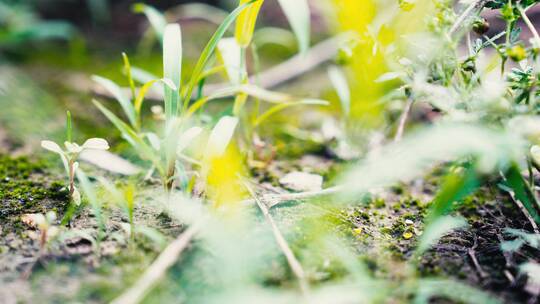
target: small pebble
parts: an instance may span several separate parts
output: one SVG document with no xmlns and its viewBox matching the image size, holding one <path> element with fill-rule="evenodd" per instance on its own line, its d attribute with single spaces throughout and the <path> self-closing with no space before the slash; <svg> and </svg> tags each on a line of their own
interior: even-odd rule
<svg viewBox="0 0 540 304">
<path fill-rule="evenodd" d="M 405 224 L 409 225 L 413 225 L 414 223 L 412 220 L 408 219 L 406 221 L 405 219 Z"/>
<path fill-rule="evenodd" d="M 414 235 L 410 232 L 404 232 L 402 236 L 403 236 L 403 238 L 407 240 L 412 238 L 413 236 Z"/>
</svg>

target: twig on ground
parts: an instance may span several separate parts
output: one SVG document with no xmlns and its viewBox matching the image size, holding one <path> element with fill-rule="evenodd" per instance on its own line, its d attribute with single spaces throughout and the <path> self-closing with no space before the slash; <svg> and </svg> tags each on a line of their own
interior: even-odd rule
<svg viewBox="0 0 540 304">
<path fill-rule="evenodd" d="M 401 140 L 403 135 L 406 122 L 411 111 L 414 100 L 413 98 L 409 97 L 406 104 L 404 109 L 400 117 L 399 123 L 394 139 L 395 143 Z"/>
<path fill-rule="evenodd" d="M 274 194 L 263 195 L 263 197 L 258 199 L 252 198 L 254 199 L 248 199 L 241 202 L 244 205 L 251 205 L 257 203 L 257 200 L 262 201 L 268 209 L 287 201 L 291 201 L 304 200 L 322 196 L 332 195 L 336 194 L 340 192 L 344 189 L 344 186 L 336 186 L 317 191 L 312 191 L 296 193 Z"/>
<path fill-rule="evenodd" d="M 513 201 L 518 207 L 520 209 L 531 225 L 533 229 L 533 230 L 536 234 L 540 234 L 540 231 L 538 226 L 535 221 L 529 213 L 521 201 L 516 198 L 514 192 L 512 191 L 513 192 L 508 192 L 510 196 Z"/>
<path fill-rule="evenodd" d="M 275 222 L 269 212 L 269 208 L 258 198 L 256 194 L 250 186 L 244 181 L 244 185 L 257 204 L 267 221 L 270 225 L 272 229 L 275 239 L 278 245 L 285 256 L 290 267 L 293 272 L 297 278 L 303 295 L 307 298 L 309 291 L 309 285 L 304 271 L 301 265 L 290 248 L 287 242 L 281 233 Z"/>
<path fill-rule="evenodd" d="M 189 244 L 198 232 L 202 226 L 203 221 L 199 221 L 190 227 L 167 246 L 153 263 L 146 270 L 134 285 L 121 295 L 111 302 L 113 304 L 133 304 L 138 303 L 143 300 L 146 295 L 163 276 L 168 269 L 176 262 L 182 252 L 187 248 Z"/>
<path fill-rule="evenodd" d="M 475 235 L 474 242 L 474 243 L 472 247 L 468 249 L 468 254 L 470 257 L 473 263 L 473 264 L 477 271 L 479 275 L 482 279 L 484 279 L 488 277 L 488 274 L 483 270 L 476 257 L 476 254 L 477 240 Z"/>
</svg>

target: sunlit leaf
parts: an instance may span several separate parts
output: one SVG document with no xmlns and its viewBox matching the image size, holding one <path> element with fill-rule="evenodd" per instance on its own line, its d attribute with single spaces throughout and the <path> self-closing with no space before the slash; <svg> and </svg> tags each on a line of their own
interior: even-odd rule
<svg viewBox="0 0 540 304">
<path fill-rule="evenodd" d="M 226 69 L 227 75 L 230 81 L 234 85 L 238 85 L 241 83 L 243 76 L 243 72 L 241 68 L 241 49 L 240 47 L 234 38 L 224 38 L 219 41 L 218 46 L 220 57 Z"/>
<path fill-rule="evenodd" d="M 307 0 L 278 0 L 278 1 L 286 16 L 297 38 L 299 46 L 300 51 L 304 53 L 309 49 L 310 39 L 310 30 L 311 26 L 310 17 L 310 9 Z"/>
<path fill-rule="evenodd" d="M 240 0 L 240 6 L 252 3 L 238 16 L 236 24 L 235 34 L 235 38 L 238 44 L 242 47 L 247 47 L 250 43 L 252 39 L 255 26 L 256 22 L 259 12 L 264 0 L 258 0 L 254 1 L 246 0 Z"/>
<path fill-rule="evenodd" d="M 165 28 L 163 40 L 163 70 L 164 78 L 170 79 L 176 88 L 180 88 L 181 82 L 182 58 L 182 38 L 180 26 L 177 24 L 168 24 Z M 179 90 L 172 90 L 169 85 L 164 85 L 165 109 L 166 117 L 169 118 L 177 114 L 180 106 L 180 97 Z"/>
<path fill-rule="evenodd" d="M 225 116 L 221 118 L 213 129 L 208 140 L 205 155 L 206 153 L 206 158 L 218 157 L 224 153 L 227 147 L 231 140 L 238 122 L 238 118 L 229 116 Z"/>
<path fill-rule="evenodd" d="M 350 106 L 351 102 L 350 89 L 348 84 L 347 79 L 343 71 L 339 67 L 335 66 L 331 66 L 328 70 L 328 74 L 332 84 L 337 92 L 339 99 L 341 103 L 342 110 L 346 117 L 348 117 L 350 112 Z"/>
</svg>

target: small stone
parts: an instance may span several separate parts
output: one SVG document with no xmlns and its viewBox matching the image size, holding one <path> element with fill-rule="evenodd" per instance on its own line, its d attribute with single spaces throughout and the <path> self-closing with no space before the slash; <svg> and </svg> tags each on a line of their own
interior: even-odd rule
<svg viewBox="0 0 540 304">
<path fill-rule="evenodd" d="M 412 238 L 413 236 L 414 235 L 410 232 L 404 232 L 402 236 L 403 236 L 403 238 L 407 240 Z"/>
<path fill-rule="evenodd" d="M 317 191 L 322 189 L 323 178 L 321 175 L 295 171 L 297 172 L 292 172 L 287 174 L 281 178 L 280 177 L 279 183 L 283 186 L 291 190 L 296 191 Z"/>
<path fill-rule="evenodd" d="M 405 219 L 405 224 L 408 225 L 413 225 L 414 223 L 412 220 L 408 219 L 406 221 Z"/>
</svg>

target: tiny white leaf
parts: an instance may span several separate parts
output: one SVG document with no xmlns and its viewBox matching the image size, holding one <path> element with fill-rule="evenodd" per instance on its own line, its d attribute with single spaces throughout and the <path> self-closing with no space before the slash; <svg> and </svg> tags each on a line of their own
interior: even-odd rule
<svg viewBox="0 0 540 304">
<path fill-rule="evenodd" d="M 72 199 L 76 206 L 79 206 L 81 203 L 81 197 L 80 193 L 77 188 L 74 188 L 74 193 L 73 191 Z"/>
<path fill-rule="evenodd" d="M 76 154 L 80 153 L 83 149 L 82 147 L 75 143 L 67 142 L 67 140 L 64 144 L 68 153 L 71 153 Z"/>
<path fill-rule="evenodd" d="M 154 150 L 158 151 L 160 150 L 161 142 L 159 138 L 155 133 L 149 132 L 145 134 L 147 138 Z"/>
<path fill-rule="evenodd" d="M 243 70 L 242 72 L 241 67 L 241 47 L 237 42 L 235 38 L 224 38 L 219 41 L 218 46 L 219 53 L 226 69 L 227 76 L 232 84 L 237 85 L 241 83 Z"/>
<path fill-rule="evenodd" d="M 41 140 L 41 147 L 45 149 L 59 154 L 63 154 L 63 150 L 61 149 L 59 145 L 52 141 L 47 140 L 43 140 L 42 142 Z"/>
<path fill-rule="evenodd" d="M 178 142 L 177 151 L 177 153 L 182 153 L 183 150 L 192 143 L 193 140 L 202 132 L 202 128 L 198 127 L 191 127 L 191 128 L 182 133 Z"/>
<path fill-rule="evenodd" d="M 218 122 L 212 131 L 208 140 L 207 149 L 205 154 L 207 158 L 217 157 L 221 156 L 225 152 L 226 148 L 231 140 L 238 122 L 238 118 L 230 116 L 223 116 Z"/>
<path fill-rule="evenodd" d="M 84 149 L 89 149 L 104 150 L 108 150 L 109 148 L 108 142 L 104 139 L 100 138 L 89 138 L 91 139 L 86 140 L 82 147 Z"/>
</svg>

